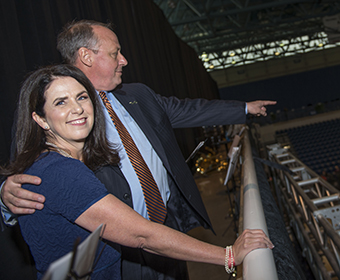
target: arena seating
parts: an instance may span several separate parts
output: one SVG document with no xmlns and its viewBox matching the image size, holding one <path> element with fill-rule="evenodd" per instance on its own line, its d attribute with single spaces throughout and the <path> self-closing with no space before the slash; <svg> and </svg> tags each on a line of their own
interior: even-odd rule
<svg viewBox="0 0 340 280">
<path fill-rule="evenodd" d="M 292 149 L 299 159 L 317 173 L 321 174 L 324 169 L 328 172 L 333 172 L 336 165 L 340 166 L 340 119 L 334 119 L 332 120 L 326 121 L 284 130 L 276 131 L 276 135 L 286 134 L 289 138 Z"/>
</svg>

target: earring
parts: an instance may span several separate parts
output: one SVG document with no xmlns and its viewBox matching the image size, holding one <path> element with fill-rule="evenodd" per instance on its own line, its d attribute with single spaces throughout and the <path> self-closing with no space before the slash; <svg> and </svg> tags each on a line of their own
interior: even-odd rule
<svg viewBox="0 0 340 280">
<path fill-rule="evenodd" d="M 48 126 L 45 126 L 46 131 L 48 128 Z"/>
</svg>

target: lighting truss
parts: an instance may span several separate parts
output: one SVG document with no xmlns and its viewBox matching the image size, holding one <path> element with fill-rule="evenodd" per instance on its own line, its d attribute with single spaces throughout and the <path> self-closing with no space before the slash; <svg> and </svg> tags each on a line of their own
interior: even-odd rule
<svg viewBox="0 0 340 280">
<path fill-rule="evenodd" d="M 287 56 L 296 55 L 312 51 L 318 51 L 333 47 L 338 47 L 340 44 L 327 38 L 324 18 L 339 15 L 338 26 L 328 31 L 340 35 L 340 1 L 336 0 L 203 0 L 153 0 L 162 10 L 177 36 L 193 48 L 202 60 L 204 65 L 209 71 Z"/>
<path fill-rule="evenodd" d="M 199 56 L 203 63 L 207 71 L 218 70 L 235 66 L 239 66 L 252 63 L 259 62 L 291 56 L 304 54 L 313 51 L 321 51 L 326 49 L 340 46 L 340 42 L 330 43 L 329 44 L 327 35 L 324 32 L 316 33 L 314 37 L 307 36 L 303 36 L 288 40 L 283 40 L 251 45 L 231 50 L 223 51 L 219 53 L 206 53 L 204 52 Z"/>
</svg>

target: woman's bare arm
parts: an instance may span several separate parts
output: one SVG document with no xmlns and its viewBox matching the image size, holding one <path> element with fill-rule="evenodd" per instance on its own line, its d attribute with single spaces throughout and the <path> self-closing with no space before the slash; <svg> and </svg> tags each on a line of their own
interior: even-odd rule
<svg viewBox="0 0 340 280">
<path fill-rule="evenodd" d="M 107 195 L 84 212 L 76 221 L 77 224 L 91 231 L 95 230 L 100 224 L 106 224 L 106 228 L 104 234 L 105 239 L 130 247 L 141 248 L 149 252 L 181 260 L 209 263 L 220 265 L 224 265 L 225 257 L 225 252 L 223 247 L 213 245 L 200 241 L 180 232 L 159 224 L 151 222 L 141 216 L 132 209 L 112 195 Z M 236 265 L 240 264 L 246 255 L 252 250 L 259 248 L 273 248 L 272 244 L 262 230 L 246 230 L 237 240 L 233 247 Z"/>
</svg>

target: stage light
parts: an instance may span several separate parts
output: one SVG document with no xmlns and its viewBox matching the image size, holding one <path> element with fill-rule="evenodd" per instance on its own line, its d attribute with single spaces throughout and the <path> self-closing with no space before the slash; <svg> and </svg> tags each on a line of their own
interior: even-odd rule
<svg viewBox="0 0 340 280">
<path fill-rule="evenodd" d="M 211 69 L 215 68 L 213 67 L 215 66 L 211 64 L 209 67 Z"/>
<path fill-rule="evenodd" d="M 236 53 L 232 52 L 229 54 L 231 57 L 235 56 L 235 54 Z"/>
</svg>

